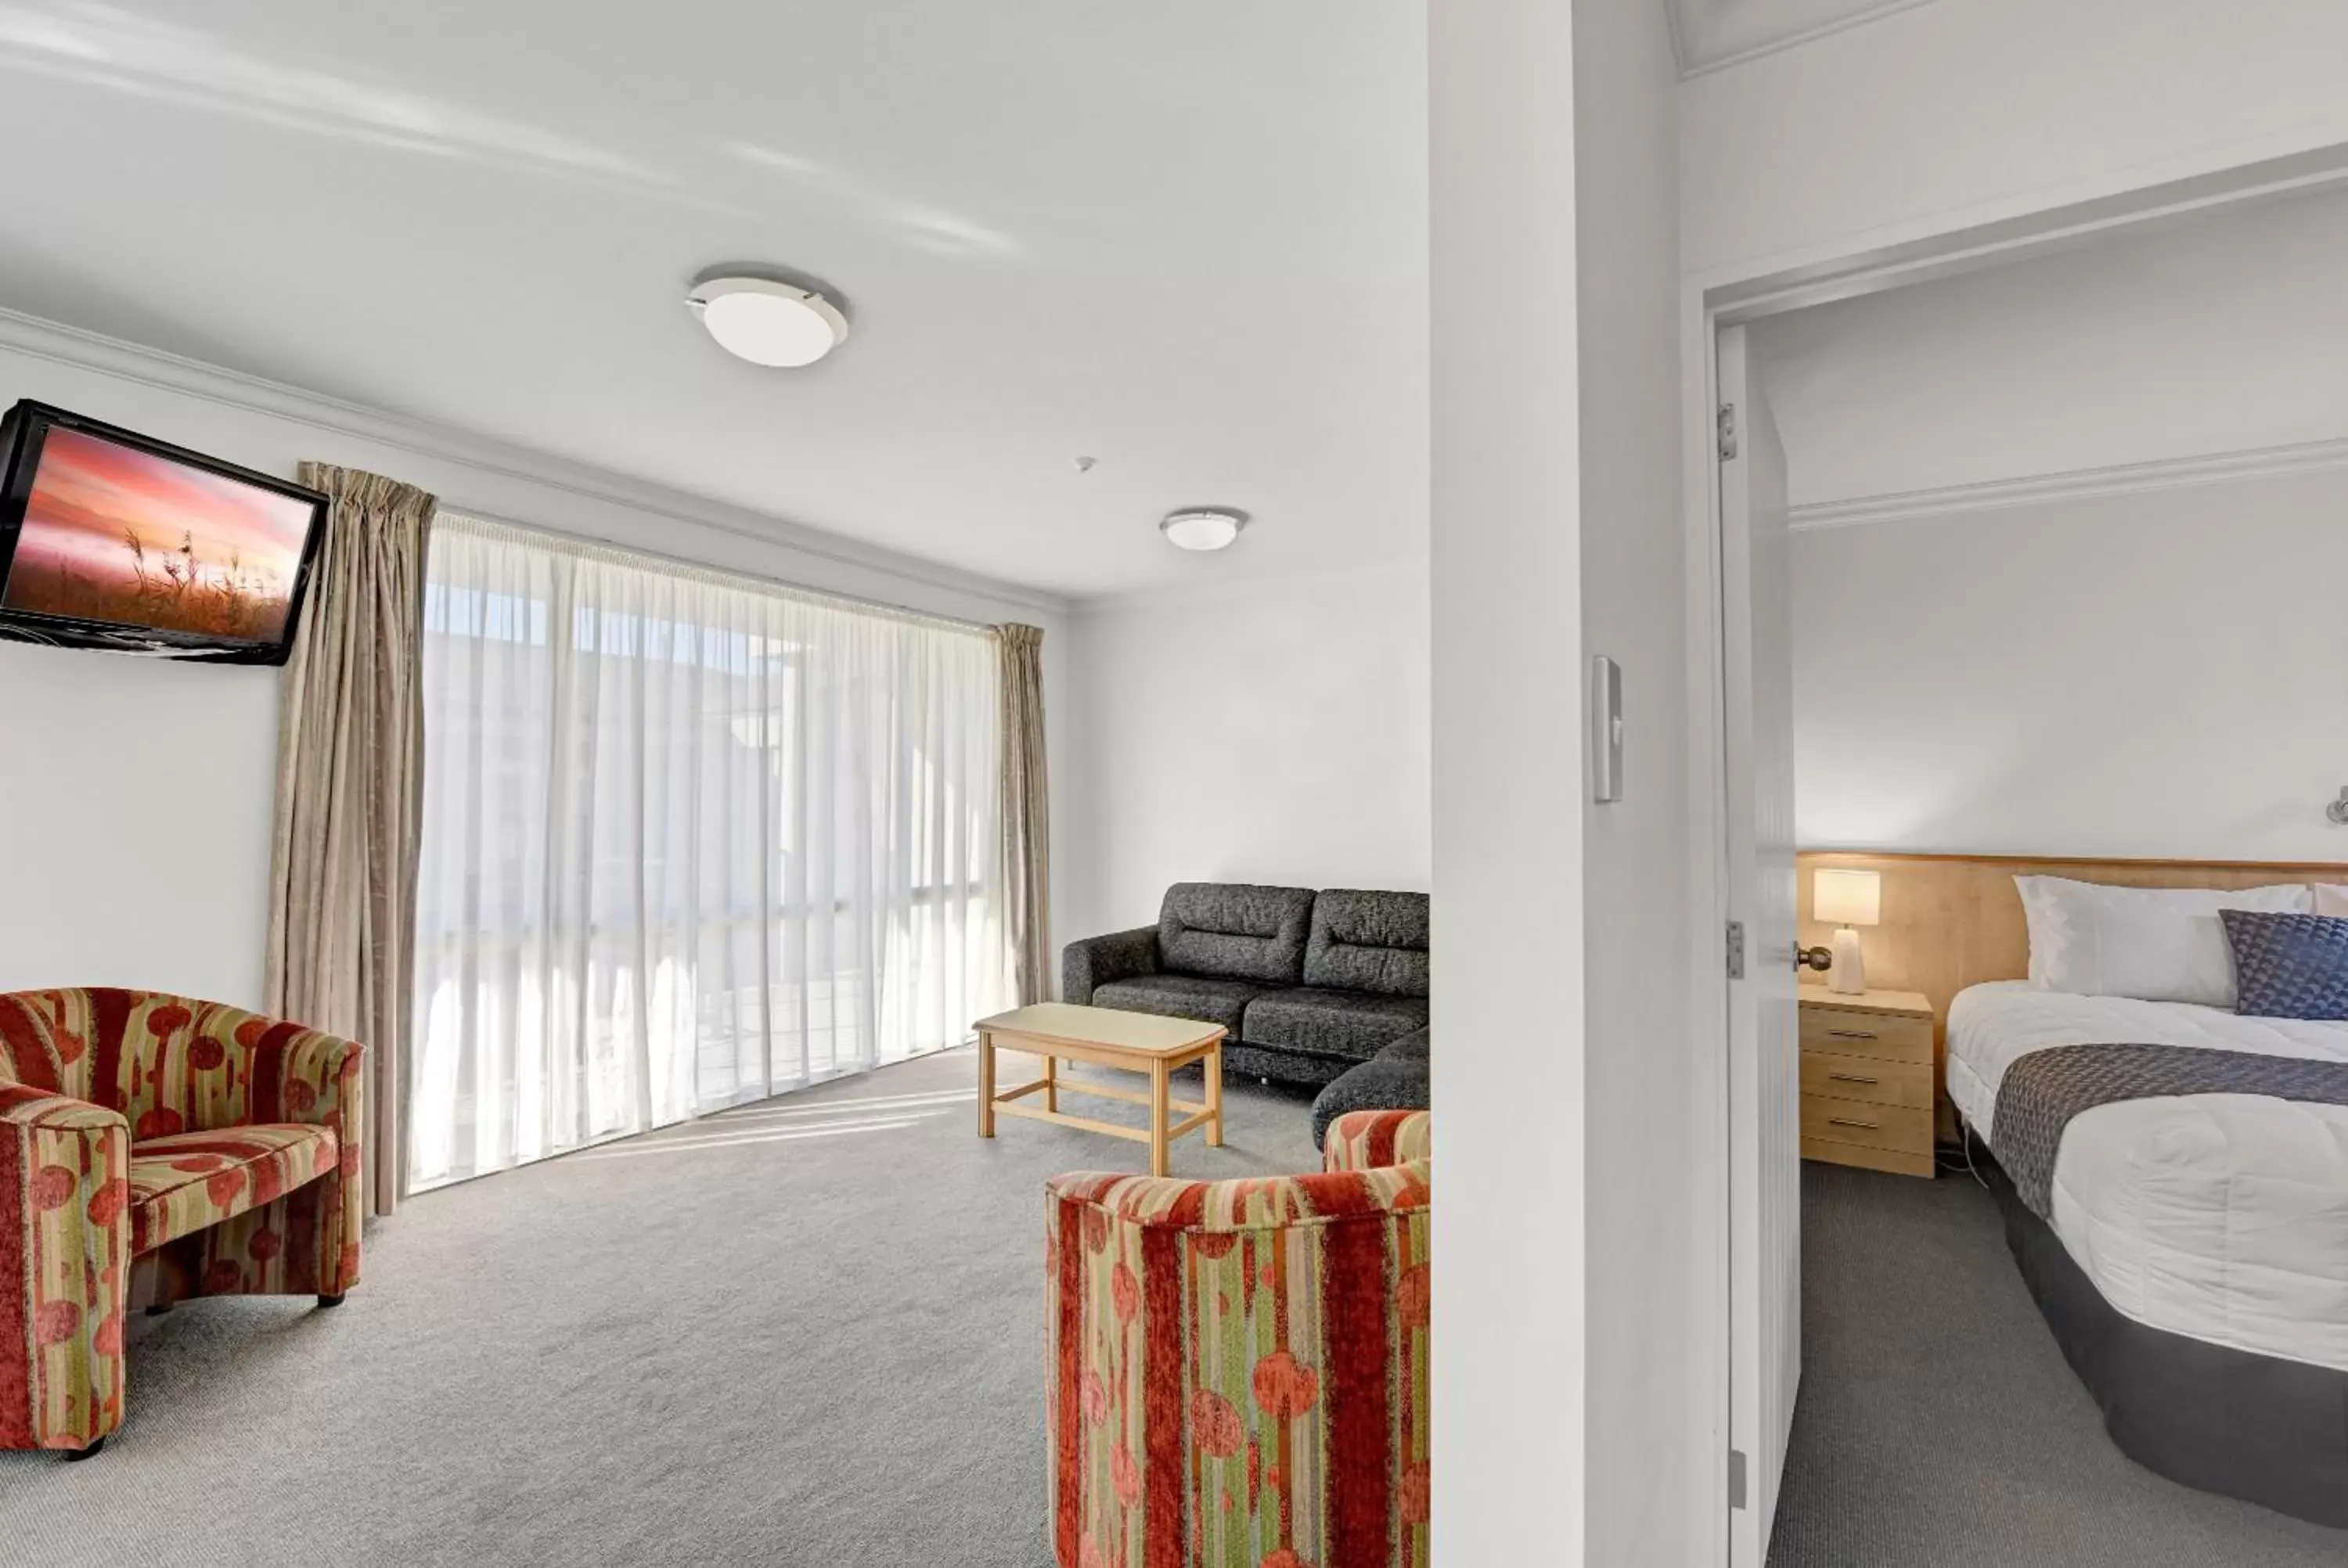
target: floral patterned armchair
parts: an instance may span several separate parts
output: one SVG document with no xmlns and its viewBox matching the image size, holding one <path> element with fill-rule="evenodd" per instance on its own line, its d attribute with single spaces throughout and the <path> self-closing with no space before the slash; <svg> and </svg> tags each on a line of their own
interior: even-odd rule
<svg viewBox="0 0 2348 1568">
<path fill-rule="evenodd" d="M 1428 1560 L 1429 1119 L 1425 1112 L 1352 1112 L 1330 1126 L 1320 1175 L 1206 1183 L 1093 1173 L 1062 1176 L 1048 1184 L 1046 1250 L 1052 1524 L 1058 1568 L 1138 1568 L 1193 1562 L 1286 1568 L 1422 1568 Z"/>
<path fill-rule="evenodd" d="M 159 1309 L 194 1296 L 242 1294 L 313 1294 L 332 1307 L 358 1278 L 364 1192 L 360 1181 L 360 1045 L 216 1004 L 146 992 L 96 989 L 0 993 L 0 1448 L 58 1448 L 86 1458 L 122 1422 L 124 1316 L 135 1305 Z"/>
</svg>

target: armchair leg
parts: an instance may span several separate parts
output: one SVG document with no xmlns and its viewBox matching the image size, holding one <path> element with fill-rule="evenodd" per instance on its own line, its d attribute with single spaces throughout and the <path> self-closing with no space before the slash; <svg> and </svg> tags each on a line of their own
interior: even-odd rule
<svg viewBox="0 0 2348 1568">
<path fill-rule="evenodd" d="M 345 1295 L 340 1293 L 331 1295 L 322 1294 L 317 1296 L 317 1305 L 321 1309 L 339 1307 L 345 1301 Z"/>
<path fill-rule="evenodd" d="M 96 1457 L 104 1448 L 107 1439 L 103 1435 L 78 1450 L 65 1450 L 65 1462 L 77 1462 Z"/>
</svg>

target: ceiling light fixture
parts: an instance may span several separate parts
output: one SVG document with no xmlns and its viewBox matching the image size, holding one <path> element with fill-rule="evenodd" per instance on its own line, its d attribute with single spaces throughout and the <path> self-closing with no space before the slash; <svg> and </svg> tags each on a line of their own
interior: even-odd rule
<svg viewBox="0 0 2348 1568">
<path fill-rule="evenodd" d="M 1249 514 L 1233 507 L 1183 508 L 1168 514 L 1158 525 L 1168 540 L 1178 548 L 1193 551 L 1215 551 L 1230 546 L 1250 521 Z"/>
<path fill-rule="evenodd" d="M 720 346 L 741 359 L 764 366 L 797 368 L 815 364 L 845 341 L 850 326 L 845 313 L 820 292 L 788 282 L 747 275 L 724 274 L 697 281 L 685 302 Z"/>
</svg>

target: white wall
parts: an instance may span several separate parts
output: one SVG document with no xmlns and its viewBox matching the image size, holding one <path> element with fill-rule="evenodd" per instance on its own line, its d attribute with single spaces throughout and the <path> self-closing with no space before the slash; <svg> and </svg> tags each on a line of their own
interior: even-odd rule
<svg viewBox="0 0 2348 1568">
<path fill-rule="evenodd" d="M 1716 1563 L 1723 1542 L 1722 1444 L 1713 1424 L 1725 1374 L 1704 1341 L 1704 1290 L 1714 1286 L 1703 1163 L 1656 1125 L 1701 1128 L 1719 1060 L 1698 1051 L 1689 1016 L 1690 842 L 1687 586 L 1683 512 L 1675 67 L 1661 5 L 1582 3 L 1574 6 L 1580 376 L 1581 639 L 1583 655 L 1607 654 L 1622 667 L 1626 756 L 1622 800 L 1598 805 L 1582 791 L 1584 941 L 1587 1232 L 1587 1563 L 1602 1565 Z"/>
<path fill-rule="evenodd" d="M 1575 1563 L 1586 1528 L 1586 1309 L 1583 875 L 1581 668 L 1580 313 L 1577 293 L 1574 15 L 1579 7 L 1541 0 L 1494 0 L 1490 4 L 1430 5 L 1433 333 L 1433 888 L 1432 1097 L 1443 1119 L 1443 1228 L 1434 1284 L 1433 1438 L 1437 1568 L 1476 1568 L 1525 1557 Z"/>
<path fill-rule="evenodd" d="M 260 1003 L 275 768 L 276 671 L 205 667 L 0 642 L 0 860 L 10 893 L 0 900 L 0 990 L 48 985 L 113 984 L 170 989 L 249 1006 Z M 1017 619 L 1045 627 L 1046 703 L 1055 720 L 1066 712 L 1065 619 L 1056 601 L 968 578 L 587 470 L 74 333 L 10 319 L 0 322 L 0 403 L 33 396 L 262 470 L 289 477 L 303 457 L 371 469 L 433 489 L 448 506 L 823 589 L 985 621 Z M 1066 738 L 1054 731 L 1055 772 Z"/>
<path fill-rule="evenodd" d="M 1679 569 L 1681 457 L 1673 78 L 1662 7 L 1639 0 L 1433 5 L 1435 360 L 1434 667 L 1435 1097 L 1443 1122 L 1443 1263 L 1436 1280 L 1435 1443 L 1438 1563 L 1698 1563 L 1722 1534 L 1716 1498 L 1707 1499 L 1711 1357 L 1692 1328 L 1698 1237 L 1682 1140 L 1652 1136 L 1695 1091 L 1678 995 L 1685 981 L 1686 588 Z M 1623 661 L 1632 742 L 1622 804 L 1586 807 L 1584 656 L 1596 651 Z"/>
<path fill-rule="evenodd" d="M 2322 815 L 2348 777 L 2348 630 L 2340 595 L 2348 579 L 2348 471 L 2338 470 L 1798 533 L 1796 537 L 1797 830 L 1803 846 L 2001 854 L 2294 860 L 2348 860 L 2348 832 Z"/>
<path fill-rule="evenodd" d="M 1242 880 L 1299 886 L 1426 889 L 1429 885 L 1428 580 L 1424 559 L 1344 568 L 1312 577 L 1083 605 L 1069 621 L 1071 748 L 1059 835 L 1075 885 L 1055 918 L 1060 940 L 1154 922 L 1167 886 L 1180 880 Z"/>
<path fill-rule="evenodd" d="M 2244 204 L 2087 246 L 1765 318 L 1750 328 L 1789 457 L 1789 500 L 1800 506 L 2344 438 L 2348 432 L 2348 191 Z"/>
<path fill-rule="evenodd" d="M 1753 272 L 2348 141 L 2348 97 L 2339 90 L 2338 63 L 2348 55 L 2348 9 L 2331 0 L 1943 0 L 1697 77 L 1682 86 L 1684 266 L 1700 274 L 1748 262 Z"/>
</svg>

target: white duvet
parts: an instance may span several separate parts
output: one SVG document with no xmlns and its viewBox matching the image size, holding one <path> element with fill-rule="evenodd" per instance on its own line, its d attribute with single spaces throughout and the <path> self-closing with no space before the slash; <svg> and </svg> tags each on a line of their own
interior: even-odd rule
<svg viewBox="0 0 2348 1568">
<path fill-rule="evenodd" d="M 2064 1135 L 2054 1174 L 2052 1228 L 2114 1308 L 2147 1326 L 2234 1348 L 2348 1371 L 2348 1107 L 2291 1102 L 2254 1095 L 2212 1094 L 2141 1100 L 2098 1107 L 2074 1118 Z M 2085 1043 L 2155 1043 L 2348 1061 L 2348 1024 L 2254 1019 L 2204 1006 L 2044 991 L 2015 980 L 1972 987 L 1953 1000 L 1948 1022 L 1948 1091 L 1958 1110 L 1986 1140 L 1992 1135 L 1997 1089 L 2012 1061 L 2034 1050 Z"/>
</svg>

